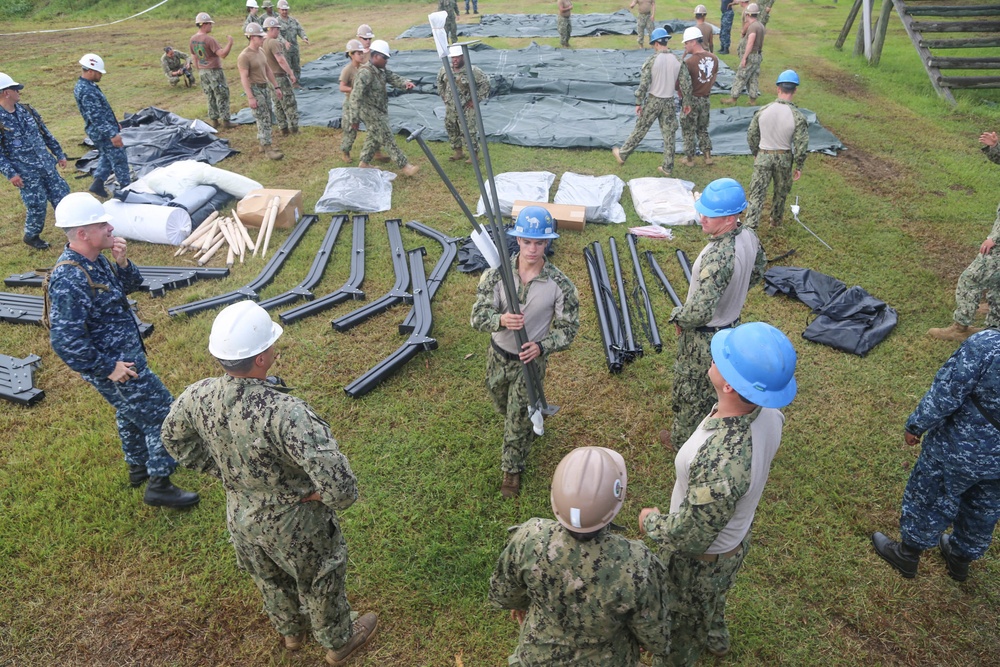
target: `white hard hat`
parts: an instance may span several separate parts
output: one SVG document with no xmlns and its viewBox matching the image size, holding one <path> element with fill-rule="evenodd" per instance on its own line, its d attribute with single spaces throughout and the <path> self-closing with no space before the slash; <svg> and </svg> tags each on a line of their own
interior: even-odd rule
<svg viewBox="0 0 1000 667">
<path fill-rule="evenodd" d="M 374 34 L 371 27 L 367 24 L 363 24 L 358 27 L 356 35 L 358 37 L 370 39 L 374 38 Z"/>
<path fill-rule="evenodd" d="M 754 14 L 758 14 L 760 10 L 758 3 L 751 3 L 747 6 L 746 11 L 747 13 L 752 15 Z"/>
<path fill-rule="evenodd" d="M 262 25 L 265 30 L 273 28 L 280 28 L 280 24 L 277 18 L 269 16 L 264 21 Z"/>
<path fill-rule="evenodd" d="M 12 88 L 16 90 L 21 90 L 24 86 L 16 82 L 8 75 L 4 73 L 0 72 L 0 91 Z"/>
<path fill-rule="evenodd" d="M 705 5 L 699 5 L 694 9 L 694 13 L 695 15 L 702 14 L 706 14 L 708 13 L 707 9 Z"/>
<path fill-rule="evenodd" d="M 212 17 L 206 12 L 202 12 L 197 15 L 195 21 L 196 25 L 209 24 L 214 24 Z"/>
<path fill-rule="evenodd" d="M 264 30 L 261 25 L 251 20 L 246 26 L 244 30 L 244 34 L 248 37 L 257 36 L 263 37 L 265 34 Z"/>
<path fill-rule="evenodd" d="M 107 214 L 102 204 L 92 194 L 85 192 L 67 194 L 55 208 L 55 227 L 65 229 L 111 221 L 111 216 Z"/>
<path fill-rule="evenodd" d="M 682 42 L 686 43 L 689 41 L 703 39 L 703 34 L 700 28 L 692 26 L 685 29 L 683 35 Z"/>
<path fill-rule="evenodd" d="M 259 8 L 259 6 L 256 0 L 246 0 L 246 7 L 251 8 Z"/>
<path fill-rule="evenodd" d="M 391 58 L 391 55 L 388 43 L 384 40 L 374 40 L 370 46 L 370 50 L 379 53 L 383 55 L 387 58 Z"/>
<path fill-rule="evenodd" d="M 461 45 L 449 45 L 448 56 L 451 57 L 459 57 L 463 56 L 463 51 Z"/>
<path fill-rule="evenodd" d="M 89 53 L 82 56 L 78 62 L 83 68 L 96 71 L 102 74 L 106 73 L 104 61 L 98 54 Z"/>
<path fill-rule="evenodd" d="M 272 346 L 283 333 L 282 327 L 271 319 L 267 311 L 255 302 L 247 300 L 226 307 L 215 318 L 209 338 L 209 352 L 218 359 L 226 361 L 236 361 L 257 356 Z"/>
<path fill-rule="evenodd" d="M 289 3 L 285 0 L 279 0 L 277 4 L 277 8 L 280 10 L 281 9 L 290 9 Z"/>
</svg>

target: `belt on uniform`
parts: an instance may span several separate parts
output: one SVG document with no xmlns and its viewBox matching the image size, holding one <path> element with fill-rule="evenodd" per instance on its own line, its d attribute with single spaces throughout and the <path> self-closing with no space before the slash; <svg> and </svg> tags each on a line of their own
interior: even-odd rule
<svg viewBox="0 0 1000 667">
<path fill-rule="evenodd" d="M 509 361 L 520 361 L 519 355 L 508 352 L 502 348 L 491 338 L 491 346 L 495 352 L 497 352 L 500 356 Z"/>
<path fill-rule="evenodd" d="M 742 551 L 742 543 L 733 549 L 727 552 L 719 554 L 702 554 L 691 557 L 701 561 L 712 563 L 727 559 L 736 555 Z"/>
<path fill-rule="evenodd" d="M 730 328 L 735 327 L 736 323 L 735 321 L 728 324 L 716 327 L 704 326 L 698 327 L 693 330 L 701 333 L 715 333 L 721 330 Z"/>
<path fill-rule="evenodd" d="M 791 153 L 791 149 L 759 149 L 758 152 L 768 154 L 782 154 Z"/>
</svg>

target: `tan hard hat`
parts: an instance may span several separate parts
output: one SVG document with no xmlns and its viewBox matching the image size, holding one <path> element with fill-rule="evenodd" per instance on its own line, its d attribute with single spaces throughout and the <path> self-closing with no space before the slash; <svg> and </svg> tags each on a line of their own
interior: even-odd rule
<svg viewBox="0 0 1000 667">
<path fill-rule="evenodd" d="M 758 3 L 750 3 L 745 10 L 749 14 L 758 14 L 760 10 Z"/>
<path fill-rule="evenodd" d="M 551 488 L 551 505 L 558 522 L 569 530 L 578 533 L 592 533 L 608 525 L 620 510 L 624 502 L 627 483 L 627 473 L 624 459 L 618 452 L 604 447 L 581 447 L 572 451 L 564 457 L 555 470 Z"/>
<path fill-rule="evenodd" d="M 273 28 L 280 28 L 280 23 L 276 17 L 272 17 L 268 16 L 264 21 L 262 25 L 265 30 Z"/>
<path fill-rule="evenodd" d="M 367 24 L 362 24 L 357 28 L 356 36 L 361 38 L 372 39 L 374 38 L 374 34 L 371 27 Z"/>
<path fill-rule="evenodd" d="M 347 42 L 346 47 L 345 54 L 348 55 L 353 52 L 358 51 L 364 52 L 364 45 L 357 39 L 351 39 Z"/>
<path fill-rule="evenodd" d="M 246 25 L 244 32 L 245 36 L 249 38 L 249 37 L 258 36 L 263 37 L 265 36 L 265 32 L 262 26 L 255 22 L 251 22 Z"/>
<path fill-rule="evenodd" d="M 279 0 L 277 4 L 277 8 L 280 10 L 281 9 L 290 9 L 289 3 L 285 0 Z"/>
<path fill-rule="evenodd" d="M 197 15 L 195 21 L 196 25 L 200 25 L 208 23 L 214 23 L 213 19 L 207 12 L 202 12 Z"/>
<path fill-rule="evenodd" d="M 705 5 L 699 5 L 694 9 L 694 13 L 695 15 L 702 14 L 706 14 L 708 13 L 707 9 Z"/>
</svg>

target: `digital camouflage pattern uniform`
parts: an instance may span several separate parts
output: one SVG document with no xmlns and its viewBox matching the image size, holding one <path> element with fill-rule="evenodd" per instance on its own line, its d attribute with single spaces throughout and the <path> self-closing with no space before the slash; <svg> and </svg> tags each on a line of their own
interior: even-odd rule
<svg viewBox="0 0 1000 667">
<path fill-rule="evenodd" d="M 710 345 L 712 337 L 717 330 L 706 326 L 713 318 L 718 303 L 733 278 L 737 235 L 754 232 L 739 226 L 734 230 L 710 239 L 701 257 L 698 290 L 686 299 L 683 305 L 672 310 L 669 320 L 680 327 L 676 360 L 673 368 L 672 405 L 673 416 L 672 441 L 678 447 L 686 441 L 715 403 L 716 393 L 707 374 L 712 362 Z M 758 249 L 747 290 L 761 281 L 766 267 L 766 256 L 758 241 Z"/>
<path fill-rule="evenodd" d="M 635 667 L 638 663 L 640 645 L 655 655 L 666 655 L 670 646 L 668 634 L 668 601 L 663 594 L 663 565 L 643 544 L 615 534 L 606 528 L 590 541 L 578 541 L 557 521 L 533 518 L 515 529 L 499 559 L 490 582 L 489 600 L 500 608 L 528 611 L 520 631 L 519 644 L 507 664 L 525 667 Z"/>
<path fill-rule="evenodd" d="M 284 70 L 279 67 L 275 70 L 273 67 L 271 70 L 277 84 L 282 93 L 281 100 L 272 94 L 275 115 L 278 126 L 284 130 L 297 130 L 299 126 L 299 116 L 297 102 L 293 85 L 290 78 Z M 268 49 L 273 49 L 274 55 L 283 55 L 288 63 L 288 55 L 279 34 L 279 38 L 265 38 L 265 47 L 261 50 L 266 53 Z M 273 42 L 274 46 L 269 46 L 267 42 Z"/>
<path fill-rule="evenodd" d="M 455 106 L 454 95 L 449 85 L 445 68 L 441 67 L 437 76 L 436 83 L 438 92 L 445 104 L 445 128 L 448 135 L 451 148 L 456 151 L 461 150 L 464 140 Z M 460 99 L 472 141 L 474 146 L 478 146 L 478 132 L 475 111 L 471 106 L 472 98 L 468 77 L 464 65 L 458 71 L 452 70 L 458 88 Z M 480 68 L 472 66 L 478 100 L 482 102 L 489 98 L 490 91 L 490 79 Z"/>
<path fill-rule="evenodd" d="M 650 36 L 655 26 L 651 14 L 638 13 L 636 17 L 636 29 L 638 37 L 637 42 L 640 47 L 644 47 L 645 39 L 646 35 Z"/>
<path fill-rule="evenodd" d="M 734 20 L 734 11 L 730 5 L 733 0 L 722 0 L 721 11 L 721 21 L 719 39 L 720 37 L 720 54 L 729 54 L 731 39 L 731 33 Z"/>
<path fill-rule="evenodd" d="M 365 63 L 358 71 L 354 81 L 354 85 L 350 98 L 351 117 L 354 123 L 364 122 L 367 135 L 360 155 L 360 162 L 370 164 L 376 152 L 380 147 L 386 151 L 393 160 L 397 167 L 402 168 L 408 164 L 408 159 L 396 143 L 388 122 L 387 83 L 398 89 L 405 89 L 406 80 L 392 72 L 387 68 L 383 70 L 370 63 Z"/>
<path fill-rule="evenodd" d="M 758 0 L 757 3 L 759 7 L 760 11 L 758 19 L 765 27 L 769 20 L 770 14 L 770 10 L 776 0 Z"/>
<path fill-rule="evenodd" d="M 81 374 L 116 410 L 116 421 L 126 462 L 130 465 L 145 465 L 150 476 L 165 477 L 173 473 L 176 463 L 164 449 L 160 434 L 160 428 L 173 400 L 170 393 L 149 366 L 141 337 L 127 301 L 127 294 L 139 288 L 143 279 L 136 265 L 130 261 L 125 269 L 101 255 L 93 262 L 67 246 L 58 260 L 74 262 L 80 265 L 58 264 L 51 273 L 48 289 L 50 302 L 50 340 L 53 350 L 71 369 Z M 113 372 L 118 361 L 134 362 L 137 376 L 124 383 L 113 382 L 107 378 Z"/>
<path fill-rule="evenodd" d="M 340 452 L 327 423 L 317 416 L 303 400 L 281 392 L 265 380 L 224 376 L 200 380 L 186 389 L 174 404 L 163 426 L 163 440 L 184 466 L 220 478 L 227 495 L 227 523 L 239 566 L 248 572 L 262 594 L 265 611 L 278 632 L 285 636 L 299 635 L 311 627 L 316 641 L 328 649 L 340 649 L 351 635 L 351 612 L 346 593 L 347 549 L 336 512 L 350 507 L 358 497 L 356 480 L 346 457 Z M 315 491 L 321 495 L 321 501 L 301 502 Z"/>
<path fill-rule="evenodd" d="M 37 236 L 43 231 L 48 202 L 55 207 L 70 190 L 68 184 L 58 173 L 57 162 L 67 158 L 61 146 L 48 129 L 37 112 L 29 105 L 17 103 L 12 114 L 0 106 L 0 171 L 7 180 L 20 176 L 23 182 L 19 192 L 26 210 L 24 230 L 25 236 Z"/>
<path fill-rule="evenodd" d="M 547 358 L 551 353 L 566 349 L 572 342 L 579 328 L 579 299 L 577 289 L 567 276 L 547 260 L 538 276 L 523 286 L 520 282 L 516 255 L 511 261 L 521 310 L 526 319 L 547 318 L 549 323 L 546 335 L 536 342 L 542 343 L 543 354 L 534 360 L 540 380 L 544 381 Z M 501 468 L 505 473 L 521 473 L 525 468 L 534 435 L 528 412 L 529 404 L 522 363 L 502 356 L 491 343 L 487 358 L 486 386 L 498 411 L 505 416 Z M 471 326 L 478 331 L 493 333 L 501 331 L 500 316 L 508 311 L 499 269 L 489 269 L 483 273 L 477 288 L 477 296 L 472 310 Z M 559 296 L 552 302 L 534 301 L 530 290 L 538 283 L 540 291 L 548 281 L 553 281 L 559 290 Z"/>
<path fill-rule="evenodd" d="M 571 17 L 559 15 L 557 18 L 557 29 L 560 40 L 560 45 L 565 48 L 569 48 L 569 44 L 572 30 Z"/>
<path fill-rule="evenodd" d="M 98 161 L 94 172 L 95 181 L 103 183 L 114 170 L 120 189 L 131 183 L 126 149 L 113 146 L 110 139 L 120 134 L 120 126 L 114 113 L 102 91 L 96 83 L 80 77 L 75 85 L 74 94 L 78 108 L 84 121 L 86 133 L 99 153 Z"/>
<path fill-rule="evenodd" d="M 913 468 L 903 494 L 900 527 L 903 542 L 921 549 L 937 546 L 940 535 L 951 523 L 953 532 L 950 542 L 955 555 L 963 559 L 980 559 L 989 547 L 1000 513 L 1000 431 L 986 419 L 984 411 L 1000 421 L 1000 331 L 988 329 L 967 338 L 938 371 L 930 388 L 906 422 L 906 432 L 923 437 L 921 452 Z"/>
<path fill-rule="evenodd" d="M 731 85 L 730 97 L 737 100 L 745 89 L 750 100 L 756 100 L 760 95 L 758 81 L 763 55 L 759 52 L 746 55 L 746 66 L 738 67 Z M 742 60 L 747 44 L 747 35 L 745 31 L 737 48 L 737 55 Z"/>
<path fill-rule="evenodd" d="M 654 659 L 654 666 L 693 666 L 707 646 L 720 651 L 728 650 L 730 640 L 724 614 L 727 591 L 731 588 L 747 554 L 751 539 L 749 531 L 736 554 L 711 562 L 699 559 L 713 543 L 735 514 L 737 503 L 750 489 L 752 448 L 751 425 L 762 412 L 760 406 L 747 415 L 726 418 L 706 417 L 711 408 L 703 414 L 702 428 L 714 432 L 700 448 L 690 464 L 688 472 L 688 492 L 677 513 L 650 513 L 642 526 L 651 539 L 659 545 L 658 555 L 666 567 L 666 595 L 671 599 L 670 626 L 671 651 L 665 659 Z"/>
<path fill-rule="evenodd" d="M 172 56 L 164 52 L 161 57 L 161 65 L 170 85 L 175 86 L 180 81 L 181 76 L 173 76 L 173 72 L 183 69 L 185 74 L 181 75 L 186 77 L 189 85 L 194 82 L 194 77 L 191 71 L 192 64 L 190 58 L 184 57 L 175 50 Z"/>
<path fill-rule="evenodd" d="M 694 95 L 694 83 L 689 69 L 686 62 L 682 62 L 678 83 L 682 98 L 681 104 L 682 108 L 690 107 L 690 112 L 686 116 L 682 113 L 680 117 L 680 125 L 685 156 L 689 159 L 694 158 L 698 147 L 703 153 L 710 153 L 712 149 L 712 144 L 709 132 L 709 126 L 711 103 L 710 96 L 699 97 Z M 711 63 L 712 72 L 704 72 L 700 74 L 711 79 L 713 86 L 718 74 L 718 58 L 704 60 L 705 63 Z M 706 69 L 710 66 L 704 65 Z"/>
<path fill-rule="evenodd" d="M 973 261 L 960 275 L 956 289 L 956 308 L 952 317 L 956 323 L 966 326 L 972 326 L 984 290 L 989 308 L 985 323 L 986 327 L 1000 327 L 1000 205 L 998 205 L 995 221 L 987 238 L 996 244 L 988 254 L 977 253 Z M 984 146 L 983 151 L 991 161 L 1000 164 L 1000 144 L 992 147 Z"/>
<path fill-rule="evenodd" d="M 210 120 L 229 120 L 231 115 L 230 96 L 230 91 L 223 67 L 213 68 L 208 68 L 205 60 L 208 55 L 205 51 L 204 43 L 192 40 L 189 45 L 192 55 L 199 60 L 199 77 L 202 90 L 206 97 L 208 106 L 207 115 Z"/>
<path fill-rule="evenodd" d="M 745 225 L 755 231 L 759 228 L 761 216 L 770 183 L 773 179 L 774 184 L 770 220 L 772 227 L 782 224 L 786 199 L 792 188 L 794 170 L 801 171 L 808 154 L 809 135 L 807 122 L 804 116 L 795 105 L 787 101 L 779 99 L 770 104 L 783 104 L 791 108 L 795 122 L 794 131 L 791 139 L 792 147 L 790 152 L 767 152 L 759 150 L 761 135 L 759 123 L 760 114 L 771 105 L 766 105 L 755 113 L 748 128 L 747 137 L 749 146 L 755 158 L 753 171 L 749 187 L 747 191 L 748 208 Z"/>
<path fill-rule="evenodd" d="M 677 59 L 670 52 L 653 54 L 642 64 L 639 86 L 635 94 L 637 106 L 641 106 L 641 112 L 631 133 L 619 150 L 620 159 L 626 160 L 647 134 L 654 121 L 658 120 L 664 145 L 663 170 L 669 174 L 672 170 L 674 163 L 676 136 L 678 124 L 674 97 L 664 98 L 649 95 L 648 91 L 652 82 L 653 66 L 655 59 L 662 55 Z M 686 69 L 681 65 L 680 70 Z"/>
<path fill-rule="evenodd" d="M 272 144 L 272 108 L 275 102 L 275 98 L 270 84 L 251 84 L 250 88 L 257 102 L 257 107 L 251 110 L 256 121 L 257 135 L 258 141 L 263 147 Z"/>
<path fill-rule="evenodd" d="M 309 39 L 302 25 L 298 20 L 291 16 L 284 18 L 278 15 L 279 27 L 279 33 L 286 43 L 285 55 L 289 65 L 298 81 L 301 76 L 300 54 L 298 38 Z"/>
<path fill-rule="evenodd" d="M 458 41 L 457 32 L 457 21 L 456 17 L 459 12 L 458 4 L 457 0 L 439 0 L 438 7 L 438 11 L 443 11 L 447 12 L 447 17 L 445 23 L 445 31 L 449 42 L 453 43 Z"/>
<path fill-rule="evenodd" d="M 251 23 L 256 23 L 263 26 L 264 17 L 261 16 L 259 12 L 255 15 L 248 12 L 245 18 L 243 26 L 244 35 L 246 31 L 246 27 Z"/>
</svg>

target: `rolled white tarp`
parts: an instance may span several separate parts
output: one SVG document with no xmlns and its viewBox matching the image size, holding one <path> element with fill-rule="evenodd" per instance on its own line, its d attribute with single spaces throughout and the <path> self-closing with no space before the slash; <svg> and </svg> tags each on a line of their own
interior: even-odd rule
<svg viewBox="0 0 1000 667">
<path fill-rule="evenodd" d="M 161 244 L 178 245 L 192 232 L 192 224 L 190 216 L 184 208 L 146 204 L 127 204 L 114 199 L 110 199 L 104 203 L 105 212 L 113 218 L 110 222 L 114 229 L 114 234 L 128 239 Z"/>
</svg>

